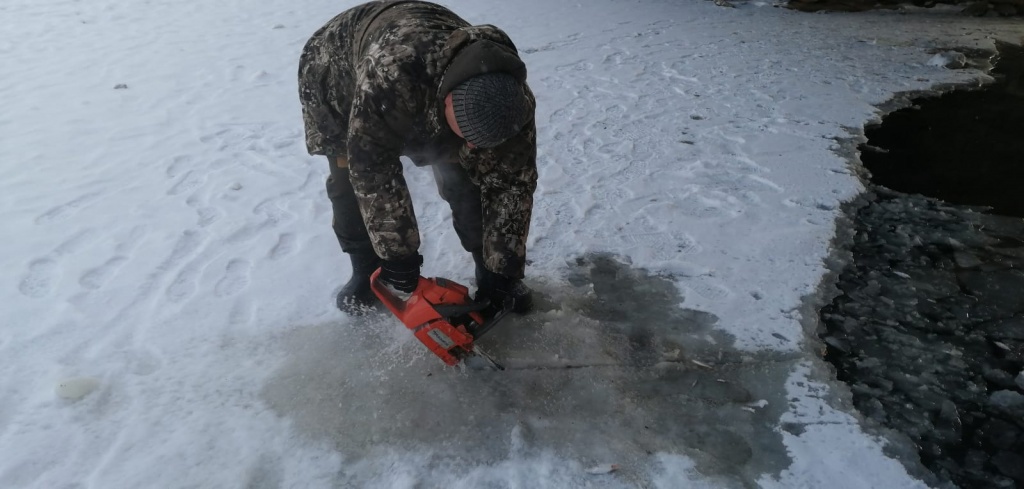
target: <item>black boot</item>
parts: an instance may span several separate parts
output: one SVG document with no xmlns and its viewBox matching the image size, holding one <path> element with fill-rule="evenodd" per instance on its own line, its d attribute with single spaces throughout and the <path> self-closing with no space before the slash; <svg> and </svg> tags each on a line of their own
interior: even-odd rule
<svg viewBox="0 0 1024 489">
<path fill-rule="evenodd" d="M 482 251 L 478 249 L 471 252 L 475 265 L 475 275 L 476 285 L 479 287 L 485 280 L 485 274 L 488 272 L 484 264 L 483 256 Z"/>
<path fill-rule="evenodd" d="M 508 290 L 490 291 L 478 290 L 476 300 L 488 299 L 496 303 L 497 308 L 504 307 L 503 300 L 512 299 L 512 312 L 523 314 L 531 311 L 533 306 L 532 290 L 519 279 L 509 279 L 490 271 L 485 267 L 482 250 L 474 250 L 472 253 L 475 264 L 475 276 L 478 289 L 480 289 L 482 284 L 499 283 L 498 288 Z M 496 291 L 498 296 L 493 296 Z"/>
<path fill-rule="evenodd" d="M 356 197 L 350 180 L 348 168 L 337 167 L 335 157 L 328 157 L 330 164 L 331 174 L 326 183 L 327 194 L 332 203 L 334 218 L 332 225 L 343 252 L 349 255 L 352 266 L 352 276 L 342 288 L 336 298 L 337 307 L 344 312 L 351 314 L 358 314 L 375 305 L 379 302 L 370 288 L 369 277 L 380 266 L 381 261 L 375 253 L 361 215 Z"/>
<path fill-rule="evenodd" d="M 339 292 L 336 299 L 337 306 L 340 310 L 349 314 L 359 314 L 376 305 L 380 301 L 370 289 L 370 276 L 382 263 L 375 253 L 364 254 L 349 254 L 352 265 L 352 276 Z"/>
</svg>

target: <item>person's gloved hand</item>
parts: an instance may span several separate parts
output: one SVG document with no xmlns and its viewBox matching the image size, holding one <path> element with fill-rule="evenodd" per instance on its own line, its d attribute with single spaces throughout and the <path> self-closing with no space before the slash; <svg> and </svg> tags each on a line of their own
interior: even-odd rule
<svg viewBox="0 0 1024 489">
<path fill-rule="evenodd" d="M 423 260 L 422 255 L 416 254 L 409 257 L 396 260 L 384 260 L 381 266 L 381 270 L 378 279 L 382 284 L 395 290 L 408 294 L 414 293 L 418 285 L 420 276 L 420 271 Z"/>
<path fill-rule="evenodd" d="M 479 279 L 476 301 L 481 302 L 485 300 L 490 301 L 491 306 L 487 312 L 491 316 L 505 308 L 517 313 L 526 313 L 532 308 L 532 292 L 520 279 L 514 279 L 486 270 Z"/>
</svg>

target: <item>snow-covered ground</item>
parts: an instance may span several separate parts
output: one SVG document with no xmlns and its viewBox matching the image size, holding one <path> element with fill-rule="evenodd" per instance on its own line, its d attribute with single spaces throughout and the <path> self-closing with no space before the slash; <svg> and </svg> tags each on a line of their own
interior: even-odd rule
<svg viewBox="0 0 1024 489">
<path fill-rule="evenodd" d="M 241 487 L 911 487 L 924 485 L 883 452 L 886 441 L 867 434 L 805 332 L 805 296 L 813 296 L 823 275 L 839 204 L 861 189 L 835 141 L 878 116 L 874 107 L 895 92 L 979 79 L 977 71 L 952 71 L 929 64 L 933 48 L 992 47 L 993 37 L 1018 42 L 1023 31 L 1014 21 L 961 18 L 949 10 L 816 15 L 795 13 L 759 1 L 723 9 L 706 0 L 446 2 L 470 22 L 499 24 L 517 41 L 538 100 L 540 182 L 530 243 L 529 281 L 546 298 L 536 315 L 514 321 L 482 343 L 517 368 L 501 373 L 445 370 L 388 317 L 351 320 L 333 308 L 333 292 L 349 273 L 331 232 L 325 160 L 305 155 L 295 80 L 297 56 L 310 33 L 353 2 L 263 0 L 259 2 L 7 0 L 0 7 L 0 220 L 3 226 L 0 266 L 0 488 Z M 408 168 L 424 239 L 425 273 L 469 282 L 472 272 L 427 170 Z M 620 470 L 596 475 L 609 462 Z"/>
</svg>

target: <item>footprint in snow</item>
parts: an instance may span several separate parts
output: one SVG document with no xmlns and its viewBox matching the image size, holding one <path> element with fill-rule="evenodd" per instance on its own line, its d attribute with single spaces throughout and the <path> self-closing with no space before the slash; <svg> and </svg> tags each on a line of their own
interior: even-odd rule
<svg viewBox="0 0 1024 489">
<path fill-rule="evenodd" d="M 195 189 L 205 183 L 205 175 L 199 174 L 193 171 L 189 171 L 166 193 L 169 195 L 174 196 L 186 193 Z"/>
<path fill-rule="evenodd" d="M 206 265 L 197 259 L 185 267 L 180 271 L 166 290 L 165 294 L 169 302 L 174 303 L 179 303 L 191 297 L 196 291 L 199 278 Z"/>
<path fill-rule="evenodd" d="M 36 225 L 62 221 L 68 219 L 83 207 L 93 202 L 99 198 L 100 193 L 95 192 L 82 195 L 70 201 L 52 208 L 35 218 Z"/>
<path fill-rule="evenodd" d="M 182 173 L 188 167 L 192 160 L 191 156 L 185 155 L 180 155 L 172 158 L 171 162 L 167 167 L 165 171 L 168 178 L 175 178 Z"/>
<path fill-rule="evenodd" d="M 699 280 L 697 281 L 687 282 L 686 286 L 700 296 L 709 301 L 720 301 L 732 296 L 732 291 L 726 287 L 716 283 L 703 280 Z"/>
<path fill-rule="evenodd" d="M 19 290 L 23 295 L 34 298 L 41 298 L 51 293 L 59 274 L 57 262 L 49 258 L 42 258 L 34 261 L 29 264 L 28 271 L 19 284 Z"/>
<path fill-rule="evenodd" d="M 279 235 L 279 238 L 277 242 L 269 252 L 268 257 L 272 260 L 278 260 L 294 253 L 298 248 L 297 239 L 295 235 L 291 233 L 284 233 Z"/>
<path fill-rule="evenodd" d="M 201 227 L 205 227 L 217 221 L 222 216 L 222 212 L 218 209 L 213 207 L 203 207 L 197 209 L 198 220 L 197 224 Z"/>
<path fill-rule="evenodd" d="M 122 265 L 129 259 L 124 256 L 114 256 L 99 266 L 87 270 L 79 279 L 79 283 L 83 288 L 91 290 L 96 290 L 104 286 Z"/>
<path fill-rule="evenodd" d="M 19 292 L 28 297 L 39 298 L 50 294 L 53 290 L 60 275 L 59 259 L 68 255 L 74 254 L 88 244 L 97 233 L 94 229 L 86 229 L 75 234 L 60 244 L 50 253 L 36 259 L 29 263 L 27 271 L 19 283 Z"/>
<path fill-rule="evenodd" d="M 235 258 L 231 260 L 227 265 L 224 277 L 216 284 L 215 291 L 215 295 L 219 297 L 224 297 L 236 294 L 248 286 L 250 279 L 250 275 L 251 263 L 247 260 Z"/>
</svg>

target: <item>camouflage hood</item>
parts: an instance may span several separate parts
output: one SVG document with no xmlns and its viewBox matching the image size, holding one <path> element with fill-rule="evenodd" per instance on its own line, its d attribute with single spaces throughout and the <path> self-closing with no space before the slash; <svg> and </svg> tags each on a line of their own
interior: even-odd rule
<svg viewBox="0 0 1024 489">
<path fill-rule="evenodd" d="M 486 73 L 501 72 L 512 74 L 521 82 L 526 82 L 527 73 L 525 65 L 519 57 L 516 47 L 504 32 L 492 25 L 462 27 L 451 34 L 442 50 L 442 59 L 449 60 L 438 89 L 438 97 L 442 101 L 449 92 L 469 78 Z"/>
</svg>

